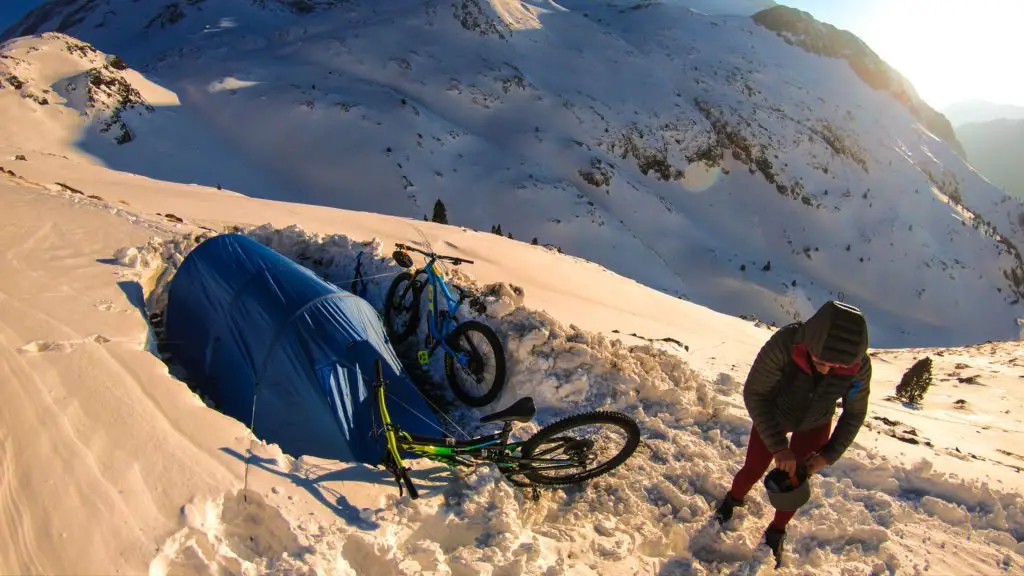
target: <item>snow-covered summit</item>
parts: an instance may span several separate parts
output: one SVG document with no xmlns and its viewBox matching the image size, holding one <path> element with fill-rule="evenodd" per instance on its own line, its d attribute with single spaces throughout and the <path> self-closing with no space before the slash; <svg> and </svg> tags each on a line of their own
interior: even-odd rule
<svg viewBox="0 0 1024 576">
<path fill-rule="evenodd" d="M 1024 316 L 1021 203 L 1007 197 L 967 166 L 924 108 L 906 105 L 913 91 L 876 90 L 846 60 L 826 58 L 785 41 L 750 17 L 769 5 L 761 2 L 628 2 L 472 0 L 311 3 L 312 16 L 292 3 L 231 1 L 87 0 L 47 4 L 10 29 L 5 37 L 60 28 L 123 62 L 175 96 L 175 104 L 121 116 L 133 141 L 120 147 L 91 127 L 73 140 L 77 148 L 117 169 L 170 180 L 222 186 L 243 194 L 412 217 L 428 218 L 437 199 L 446 205 L 449 223 L 486 231 L 496 226 L 520 240 L 551 244 L 660 290 L 734 315 L 751 314 L 779 324 L 805 316 L 824 299 L 840 295 L 868 311 L 875 345 L 953 344 L 1018 337 L 1017 317 Z M 18 39 L 2 53 L 33 62 Z M 65 103 L 44 110 L 28 100 L 16 105 L 47 116 Z"/>
</svg>

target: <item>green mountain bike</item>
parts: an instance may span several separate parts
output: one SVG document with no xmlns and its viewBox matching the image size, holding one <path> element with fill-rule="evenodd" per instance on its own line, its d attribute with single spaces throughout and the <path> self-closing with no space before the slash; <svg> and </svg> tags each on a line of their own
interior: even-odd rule
<svg viewBox="0 0 1024 576">
<path fill-rule="evenodd" d="M 636 450 L 640 441 L 640 429 L 635 420 L 622 413 L 607 411 L 591 411 L 573 415 L 546 426 L 524 441 L 510 441 L 513 422 L 529 422 L 537 414 L 533 398 L 524 397 L 505 409 L 481 418 L 481 424 L 502 422 L 501 432 L 460 441 L 450 437 L 426 437 L 403 432 L 389 417 L 386 404 L 387 393 L 380 360 L 376 363 L 377 374 L 374 388 L 382 423 L 374 426 L 376 435 L 384 434 L 387 444 L 383 465 L 394 475 L 401 495 L 403 483 L 413 500 L 419 496 L 401 456 L 401 452 L 408 452 L 454 467 L 473 467 L 483 463 L 494 463 L 509 481 L 518 486 L 527 487 L 535 485 L 560 486 L 578 484 L 608 473 L 623 464 Z"/>
<path fill-rule="evenodd" d="M 452 294 L 437 268 L 438 261 L 451 263 L 456 266 L 463 264 L 473 264 L 471 260 L 437 254 L 432 250 L 426 251 L 399 242 L 392 258 L 402 267 L 408 269 L 414 267 L 409 251 L 427 256 L 427 263 L 416 271 L 399 273 L 394 279 L 385 298 L 383 318 L 390 337 L 396 346 L 416 332 L 420 321 L 420 303 L 422 295 L 426 294 L 428 310 L 425 348 L 418 352 L 418 363 L 425 365 L 439 348 L 444 351 L 446 376 L 453 393 L 459 400 L 472 407 L 481 407 L 489 404 L 497 398 L 504 386 L 506 375 L 505 354 L 499 337 L 489 325 L 476 321 L 459 321 L 455 316 L 466 298 L 463 292 L 457 300 Z M 442 309 L 437 304 L 439 298 L 444 298 L 446 306 Z"/>
</svg>

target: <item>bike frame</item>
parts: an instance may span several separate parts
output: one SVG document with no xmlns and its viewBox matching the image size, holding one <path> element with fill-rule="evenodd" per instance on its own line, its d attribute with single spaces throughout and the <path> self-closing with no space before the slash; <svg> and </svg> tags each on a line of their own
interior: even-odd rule
<svg viewBox="0 0 1024 576">
<path fill-rule="evenodd" d="M 476 437 L 465 441 L 459 441 L 452 438 L 439 438 L 415 435 L 404 432 L 392 422 L 387 410 L 385 387 L 385 381 L 379 377 L 375 384 L 378 407 L 383 423 L 383 431 L 386 437 L 387 451 L 390 458 L 396 465 L 398 471 L 407 470 L 401 457 L 401 452 L 411 452 L 431 460 L 455 467 L 472 467 L 484 462 L 494 463 L 508 473 L 514 473 L 521 464 L 542 465 L 542 470 L 553 470 L 576 467 L 577 463 L 567 459 L 539 458 L 523 458 L 519 453 L 524 441 L 509 442 L 512 429 L 512 422 L 504 422 L 502 430 L 498 433 Z"/>
<path fill-rule="evenodd" d="M 387 411 L 385 385 L 381 380 L 375 384 L 379 412 L 383 421 L 383 429 L 387 438 L 387 447 L 392 457 L 399 467 L 403 466 L 400 452 L 405 451 L 415 453 L 426 458 L 453 466 L 469 467 L 474 465 L 479 461 L 491 461 L 501 466 L 513 465 L 523 459 L 514 456 L 524 442 L 509 442 L 512 427 L 510 422 L 506 422 L 501 431 L 497 433 L 473 438 L 464 442 L 449 438 L 428 437 L 406 433 L 393 424 Z M 510 458 L 506 463 L 504 456 Z"/>
<path fill-rule="evenodd" d="M 445 341 L 458 324 L 456 314 L 463 303 L 452 295 L 444 279 L 436 270 L 436 258 L 431 258 L 426 265 L 414 274 L 414 280 L 424 274 L 427 276 L 426 284 L 428 311 L 428 333 L 434 342 L 430 347 L 429 355 L 433 354 L 439 346 L 447 353 L 455 358 L 460 365 L 464 365 L 469 361 L 464 353 L 454 351 Z M 441 312 L 437 305 L 439 293 L 446 301 L 447 314 L 442 319 Z"/>
</svg>

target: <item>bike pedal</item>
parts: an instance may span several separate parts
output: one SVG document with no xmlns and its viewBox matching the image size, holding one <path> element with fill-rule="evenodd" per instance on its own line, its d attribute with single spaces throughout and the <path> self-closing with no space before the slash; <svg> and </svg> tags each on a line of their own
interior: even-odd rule
<svg viewBox="0 0 1024 576">
<path fill-rule="evenodd" d="M 429 361 L 429 356 L 428 352 L 424 350 L 420 350 L 417 354 L 418 361 L 422 365 L 426 365 Z"/>
</svg>

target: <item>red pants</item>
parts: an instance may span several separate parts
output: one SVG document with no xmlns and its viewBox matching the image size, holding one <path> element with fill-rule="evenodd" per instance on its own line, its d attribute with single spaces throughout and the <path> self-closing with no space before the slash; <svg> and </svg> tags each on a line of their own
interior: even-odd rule
<svg viewBox="0 0 1024 576">
<path fill-rule="evenodd" d="M 729 493 L 735 501 L 742 501 L 754 484 L 760 480 L 773 462 L 773 455 L 764 444 L 756 429 L 752 425 L 744 466 L 737 472 Z M 809 430 L 793 432 L 790 442 L 790 448 L 799 461 L 824 446 L 829 439 L 831 431 L 831 421 Z M 795 511 L 777 511 L 771 525 L 778 529 L 783 530 L 794 515 Z"/>
</svg>

